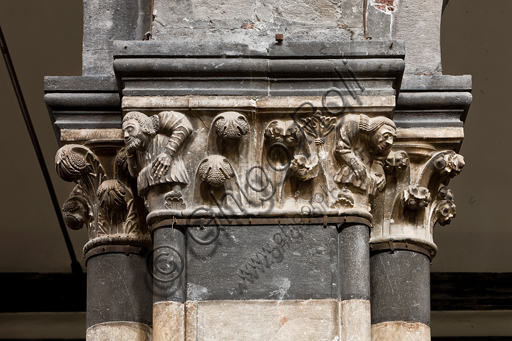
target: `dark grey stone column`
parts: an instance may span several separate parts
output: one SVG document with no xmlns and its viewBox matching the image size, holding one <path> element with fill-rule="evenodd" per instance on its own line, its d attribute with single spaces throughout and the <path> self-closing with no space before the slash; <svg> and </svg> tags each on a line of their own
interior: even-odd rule
<svg viewBox="0 0 512 341">
<path fill-rule="evenodd" d="M 186 299 L 186 273 L 185 269 L 186 251 L 186 237 L 184 227 L 176 227 L 166 226 L 158 228 L 153 231 L 153 254 L 151 267 L 151 271 L 153 275 L 153 303 L 164 301 L 171 301 L 184 303 Z"/>
<path fill-rule="evenodd" d="M 341 340 L 371 340 L 370 303 L 370 261 L 369 246 L 370 228 L 362 224 L 345 224 L 339 228 L 338 240 L 339 246 L 338 260 L 339 268 L 338 278 L 339 292 L 338 298 L 340 302 L 341 322 L 343 326 L 341 330 L 342 335 Z"/>
<path fill-rule="evenodd" d="M 146 268 L 146 259 L 147 251 L 139 247 L 106 245 L 90 250 L 88 254 L 93 254 L 100 249 L 107 252 L 93 255 L 87 259 L 87 340 L 100 340 L 105 333 L 110 334 L 123 329 L 131 324 L 130 331 L 139 330 L 138 334 L 126 334 L 125 338 L 139 336 L 134 340 L 149 340 L 151 332 L 152 316 L 151 294 L 152 290 L 152 280 Z M 121 327 L 112 329 L 114 325 Z M 113 247 L 118 250 L 108 250 Z"/>
<path fill-rule="evenodd" d="M 372 333 L 378 335 L 386 335 L 390 329 L 395 331 L 395 340 L 406 340 L 406 333 L 414 333 L 419 336 L 413 340 L 430 340 L 430 275 L 429 271 L 430 259 L 425 255 L 418 252 L 401 250 L 394 251 L 387 251 L 373 252 L 370 259 L 371 271 L 371 297 Z"/>
<path fill-rule="evenodd" d="M 184 227 L 171 226 L 159 227 L 153 230 L 152 234 L 153 240 L 153 248 L 152 263 L 150 267 L 153 277 L 153 341 L 161 341 L 173 339 L 180 340 L 184 338 L 185 309 L 186 291 L 186 231 Z"/>
<path fill-rule="evenodd" d="M 340 229 L 338 237 L 339 239 L 339 300 L 341 301 L 353 299 L 370 300 L 370 263 L 369 242 L 370 230 L 368 226 L 359 224 L 345 224 Z"/>
</svg>

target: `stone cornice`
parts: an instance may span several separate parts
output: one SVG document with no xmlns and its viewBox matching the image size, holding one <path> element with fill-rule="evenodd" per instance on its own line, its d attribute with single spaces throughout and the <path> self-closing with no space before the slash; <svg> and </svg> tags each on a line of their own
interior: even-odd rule
<svg viewBox="0 0 512 341">
<path fill-rule="evenodd" d="M 157 95 L 174 96 L 199 95 L 232 96 L 308 96 L 323 95 L 329 88 L 338 88 L 345 93 L 351 92 L 345 85 L 350 84 L 351 88 L 364 88 L 368 95 L 394 95 L 398 92 L 405 65 L 403 44 L 394 41 L 382 42 L 294 43 L 275 43 L 263 46 L 258 50 L 242 45 L 216 44 L 206 44 L 188 45 L 165 42 L 114 42 L 114 68 L 124 96 L 153 96 Z"/>
</svg>

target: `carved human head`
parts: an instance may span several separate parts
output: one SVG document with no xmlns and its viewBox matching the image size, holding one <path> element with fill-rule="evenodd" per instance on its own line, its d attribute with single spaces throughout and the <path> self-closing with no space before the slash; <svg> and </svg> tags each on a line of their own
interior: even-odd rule
<svg viewBox="0 0 512 341">
<path fill-rule="evenodd" d="M 390 151 L 393 144 L 394 139 L 396 136 L 396 130 L 392 127 L 388 125 L 382 125 L 371 137 L 372 144 L 376 147 L 376 149 L 380 152 Z"/>
<path fill-rule="evenodd" d="M 301 138 L 300 129 L 296 123 L 292 120 L 286 121 L 275 120 L 270 123 L 266 128 L 264 134 L 267 143 L 273 144 L 276 143 L 280 143 L 288 148 L 292 148 L 296 146 Z"/>
<path fill-rule="evenodd" d="M 394 140 L 396 137 L 396 126 L 393 121 L 385 117 L 378 117 L 370 118 L 365 115 L 360 115 L 360 119 L 359 128 L 365 133 L 369 135 L 372 146 L 376 148 L 377 152 L 383 152 L 390 151 Z"/>
<path fill-rule="evenodd" d="M 150 138 L 156 134 L 156 132 L 151 119 L 143 113 L 134 111 L 135 112 L 130 112 L 123 118 L 123 122 L 122 127 L 124 134 L 124 140 L 128 151 L 137 149 L 140 150 L 145 150 L 149 142 Z"/>
</svg>

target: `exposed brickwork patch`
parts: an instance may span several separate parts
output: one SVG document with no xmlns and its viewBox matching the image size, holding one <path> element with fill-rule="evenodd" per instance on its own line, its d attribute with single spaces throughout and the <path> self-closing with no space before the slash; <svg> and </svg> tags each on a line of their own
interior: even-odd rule
<svg viewBox="0 0 512 341">
<path fill-rule="evenodd" d="M 373 0 L 371 3 L 375 8 L 381 11 L 388 13 L 393 12 L 397 8 L 398 2 L 400 0 Z"/>
</svg>

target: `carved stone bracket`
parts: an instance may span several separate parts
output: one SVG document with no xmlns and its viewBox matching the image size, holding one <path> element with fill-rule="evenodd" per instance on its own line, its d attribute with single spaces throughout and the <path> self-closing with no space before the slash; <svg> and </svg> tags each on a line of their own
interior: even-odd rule
<svg viewBox="0 0 512 341">
<path fill-rule="evenodd" d="M 150 238 L 144 228 L 145 224 L 141 227 L 137 209 L 132 192 L 129 187 L 128 178 L 122 175 L 126 160 L 124 149 L 116 157 L 115 167 L 116 179 L 108 179 L 105 171 L 97 156 L 87 147 L 80 145 L 66 145 L 59 150 L 56 155 L 56 171 L 64 181 L 73 181 L 78 184 L 71 193 L 69 198 L 64 202 L 62 210 L 65 223 L 68 228 L 76 230 L 86 227 L 88 231 L 89 242 L 85 244 L 83 251 L 84 255 L 95 246 L 116 244 L 144 246 L 148 247 L 151 243 Z"/>
</svg>

